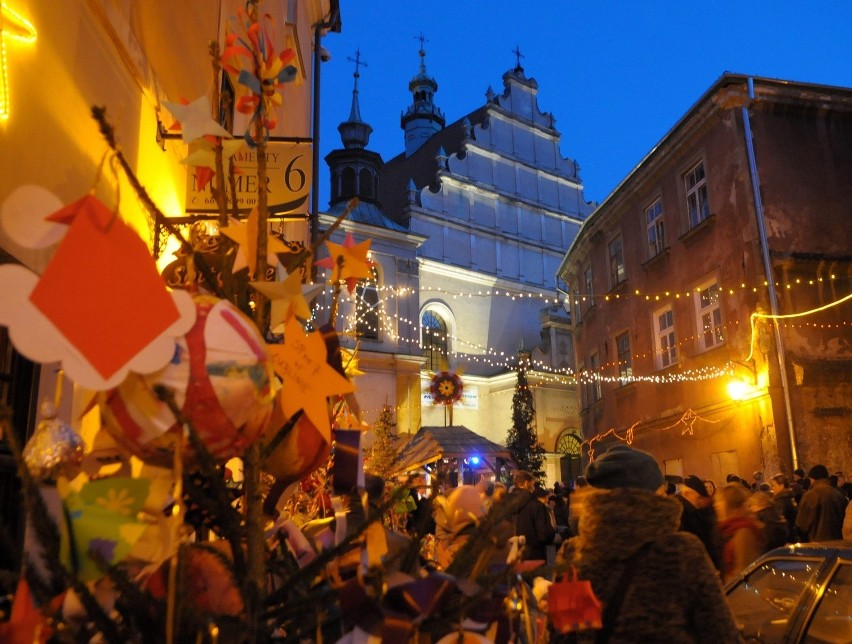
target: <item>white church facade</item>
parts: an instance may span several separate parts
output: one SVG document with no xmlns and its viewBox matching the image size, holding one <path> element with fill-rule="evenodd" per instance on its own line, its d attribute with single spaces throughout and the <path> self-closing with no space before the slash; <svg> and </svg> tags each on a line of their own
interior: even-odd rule
<svg viewBox="0 0 852 644">
<path fill-rule="evenodd" d="M 557 290 L 556 275 L 561 258 L 594 205 L 585 201 L 577 164 L 560 153 L 560 135 L 552 115 L 538 110 L 538 82 L 526 77 L 520 64 L 503 75 L 503 91 L 497 95 L 489 87 L 484 105 L 449 125 L 434 101 L 438 83 L 426 73 L 425 52 L 421 49 L 419 71 L 409 83 L 413 101 L 401 116 L 406 150 L 387 162 L 367 148 L 371 127 L 360 118 L 357 65 L 350 118 L 339 126 L 343 147 L 326 156 L 331 175 L 331 207 L 320 219 L 321 227 L 329 227 L 353 196 L 360 202 L 332 238 L 339 243 L 348 231 L 359 242 L 370 237 L 375 281 L 363 282 L 341 306 L 342 345 L 358 348 L 359 368 L 365 373 L 354 380 L 364 421 L 372 424 L 384 404 L 393 408 L 399 434 L 414 434 L 422 426 L 462 425 L 496 443 L 504 443 L 509 430 L 519 350 L 531 354 L 533 369 L 527 375 L 535 396 L 536 431 L 548 454 L 545 469 L 549 484 L 568 476 L 559 466 L 564 454 L 578 453 L 581 439 L 577 386 L 570 377 L 574 359 L 570 321 Z M 428 389 L 432 374 L 445 369 L 461 374 L 465 395 L 451 410 L 433 404 Z"/>
</svg>

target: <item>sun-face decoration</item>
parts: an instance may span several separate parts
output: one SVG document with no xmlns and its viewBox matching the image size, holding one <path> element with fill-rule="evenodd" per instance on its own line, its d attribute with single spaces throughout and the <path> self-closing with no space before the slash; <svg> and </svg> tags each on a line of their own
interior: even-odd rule
<svg viewBox="0 0 852 644">
<path fill-rule="evenodd" d="M 461 399 L 464 387 L 462 379 L 458 374 L 446 371 L 442 371 L 434 375 L 431 380 L 430 387 L 430 392 L 433 398 L 433 404 L 452 405 Z"/>
</svg>

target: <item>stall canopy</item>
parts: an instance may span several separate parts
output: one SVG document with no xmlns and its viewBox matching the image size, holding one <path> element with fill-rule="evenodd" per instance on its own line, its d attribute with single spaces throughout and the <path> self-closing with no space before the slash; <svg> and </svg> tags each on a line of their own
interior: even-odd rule
<svg viewBox="0 0 852 644">
<path fill-rule="evenodd" d="M 495 472 L 496 470 L 496 458 L 503 458 L 511 461 L 511 454 L 506 447 L 493 442 L 461 425 L 422 427 L 402 449 L 397 459 L 394 470 L 399 473 L 413 470 L 442 459 L 463 459 L 475 456 Z"/>
</svg>

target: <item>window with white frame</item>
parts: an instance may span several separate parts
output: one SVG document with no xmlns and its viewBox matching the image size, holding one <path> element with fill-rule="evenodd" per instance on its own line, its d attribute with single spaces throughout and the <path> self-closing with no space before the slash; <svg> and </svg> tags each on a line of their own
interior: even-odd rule
<svg viewBox="0 0 852 644">
<path fill-rule="evenodd" d="M 598 353 L 596 352 L 590 355 L 589 364 L 588 376 L 590 379 L 588 391 L 589 392 L 588 399 L 589 404 L 596 402 L 601 399 L 602 395 L 600 375 L 600 362 Z"/>
<path fill-rule="evenodd" d="M 702 161 L 692 168 L 684 177 L 684 182 L 688 211 L 690 228 L 695 227 L 710 216 L 710 212 L 705 169 Z"/>
<path fill-rule="evenodd" d="M 586 304 L 585 308 L 588 309 L 594 305 L 593 294 L 593 277 L 591 265 L 587 265 L 583 271 L 583 277 L 584 295 L 586 298 Z"/>
<path fill-rule="evenodd" d="M 447 357 L 449 353 L 449 344 L 447 336 L 447 324 L 442 317 L 432 310 L 426 310 L 420 320 L 423 331 L 423 356 L 427 359 L 424 367 L 430 371 L 442 371 L 447 368 Z"/>
<path fill-rule="evenodd" d="M 609 259 L 610 281 L 610 286 L 614 287 L 624 281 L 626 277 L 626 272 L 624 258 L 622 237 L 620 236 L 609 242 Z"/>
<path fill-rule="evenodd" d="M 707 350 L 725 342 L 720 299 L 721 291 L 718 282 L 714 281 L 709 283 L 699 286 L 695 293 L 695 303 L 698 329 L 702 349 Z"/>
<path fill-rule="evenodd" d="M 379 305 L 380 301 L 378 291 L 378 274 L 373 266 L 370 278 L 362 280 L 358 283 L 355 293 L 356 299 L 356 335 L 361 338 L 368 339 L 379 339 Z"/>
<path fill-rule="evenodd" d="M 622 385 L 627 384 L 632 374 L 632 360 L 630 348 L 630 337 L 628 331 L 616 336 L 616 345 L 618 369 Z"/>
<path fill-rule="evenodd" d="M 666 246 L 662 203 L 662 199 L 656 199 L 645 211 L 645 215 L 648 245 L 648 258 L 654 257 L 664 250 Z"/>
<path fill-rule="evenodd" d="M 656 354 L 657 354 L 656 362 L 657 368 L 666 368 L 677 363 L 678 359 L 676 336 L 674 322 L 674 314 L 671 306 L 668 306 L 655 312 L 654 315 Z"/>
</svg>

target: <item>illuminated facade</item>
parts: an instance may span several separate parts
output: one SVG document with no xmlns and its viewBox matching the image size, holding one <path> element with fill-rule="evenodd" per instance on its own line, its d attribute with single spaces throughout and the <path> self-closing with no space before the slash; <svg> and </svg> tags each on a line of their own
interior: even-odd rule
<svg viewBox="0 0 852 644">
<path fill-rule="evenodd" d="M 503 93 L 488 92 L 486 104 L 448 125 L 434 100 L 439 85 L 426 71 L 425 54 L 421 49 L 419 71 L 408 84 L 413 96 L 400 121 L 405 134 L 405 151 L 386 162 L 366 149 L 368 133 L 357 104 L 357 87 L 349 120 L 339 126 L 345 147 L 326 156 L 331 170 L 331 207 L 325 222 L 329 224 L 351 196 L 361 196 L 362 203 L 343 227 L 374 238 L 373 259 L 379 263 L 381 300 L 375 337 L 360 336 L 361 367 L 369 373 L 356 380 L 359 401 L 369 422 L 385 402 L 397 408 L 399 432 L 415 433 L 420 426 L 441 426 L 450 421 L 444 407 L 432 405 L 427 392 L 430 374 L 447 364 L 451 370 L 462 370 L 466 395 L 453 411 L 453 424 L 464 425 L 494 442 L 502 443 L 511 424 L 511 403 L 517 376 L 511 369 L 521 348 L 532 353 L 534 371 L 528 376 L 535 392 L 539 439 L 550 454 L 547 469 L 549 482 L 562 479 L 557 446 L 574 445 L 567 437 L 579 435 L 575 385 L 563 376 L 574 366 L 569 319 L 558 299 L 555 272 L 566 248 L 593 206 L 585 201 L 577 163 L 560 155 L 560 135 L 551 114 L 541 112 L 537 104 L 538 84 L 519 66 L 503 74 Z M 378 191 L 374 191 L 373 175 L 378 178 Z"/>
<path fill-rule="evenodd" d="M 852 196 L 852 90 L 726 74 L 714 84 L 585 222 L 558 270 L 571 290 L 585 438 L 597 452 L 620 437 L 655 455 L 669 474 L 697 474 L 722 483 L 729 472 L 748 477 L 757 469 L 769 475 L 823 462 L 833 471 L 852 463 L 852 384 L 848 375 L 852 370 L 852 303 L 842 300 L 852 289 L 852 231 L 848 224 L 848 205 Z"/>
</svg>

